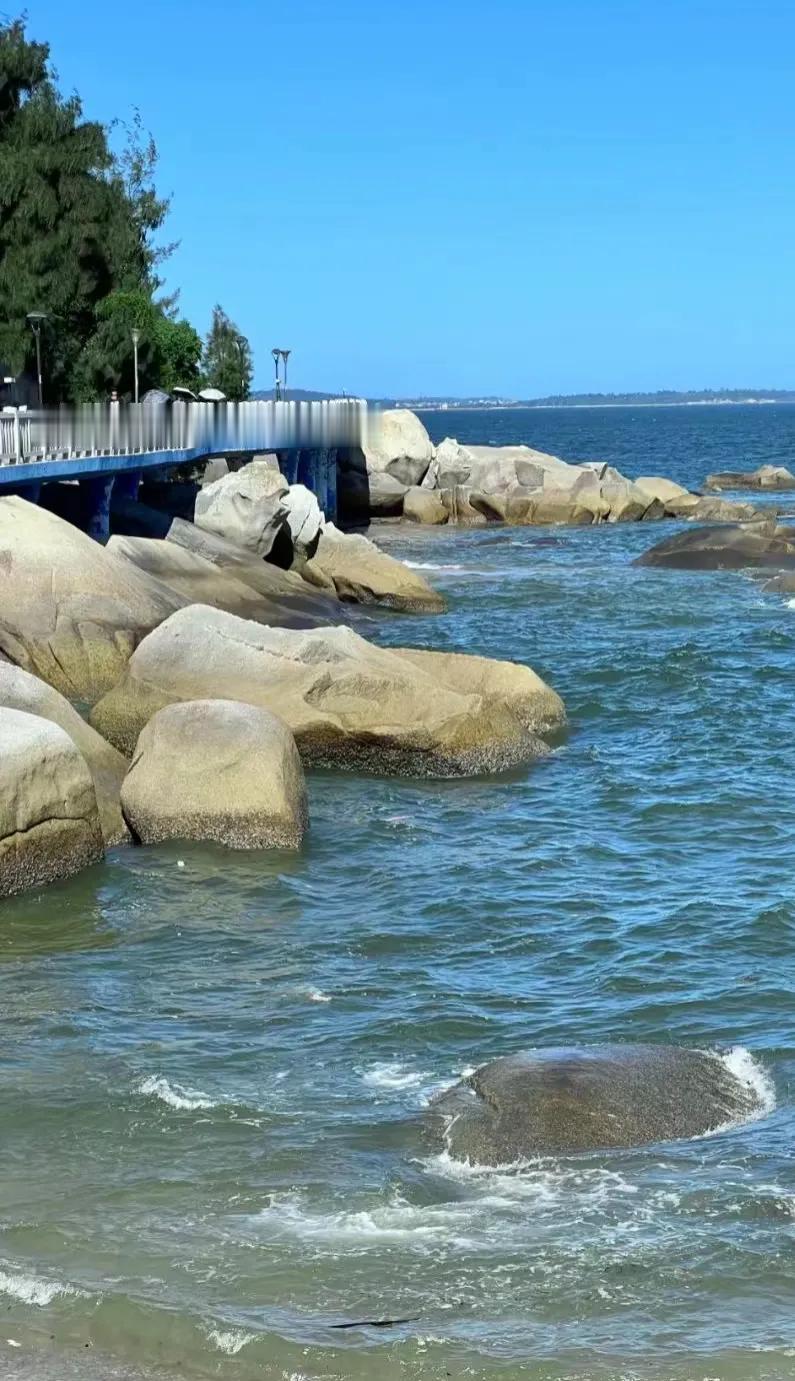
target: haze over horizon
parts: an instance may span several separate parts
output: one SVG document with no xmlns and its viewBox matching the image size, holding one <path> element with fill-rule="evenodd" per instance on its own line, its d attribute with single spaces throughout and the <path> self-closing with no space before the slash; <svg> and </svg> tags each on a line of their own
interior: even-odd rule
<svg viewBox="0 0 795 1381">
<path fill-rule="evenodd" d="M 78 90 L 88 118 L 127 119 L 136 106 L 160 147 L 159 187 L 174 196 L 166 237 L 182 242 L 169 265 L 167 286 L 180 286 L 183 311 L 203 330 L 218 300 L 253 342 L 256 388 L 270 387 L 272 345 L 291 347 L 290 383 L 374 396 L 508 396 L 691 389 L 704 377 L 740 389 L 753 377 L 772 389 L 789 386 L 794 291 L 789 271 L 795 206 L 790 68 L 795 12 L 783 3 L 649 3 L 499 0 L 486 12 L 472 1 L 377 8 L 352 0 L 329 7 L 312 0 L 281 6 L 234 0 L 221 13 L 206 0 L 141 1 L 134 12 L 95 1 L 30 0 L 29 33 L 50 43 L 62 90 Z"/>
</svg>

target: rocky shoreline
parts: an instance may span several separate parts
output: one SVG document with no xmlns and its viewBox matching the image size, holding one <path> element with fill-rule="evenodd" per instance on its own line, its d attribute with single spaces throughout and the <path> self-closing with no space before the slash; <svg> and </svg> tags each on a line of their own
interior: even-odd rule
<svg viewBox="0 0 795 1381">
<path fill-rule="evenodd" d="M 118 844 L 181 839 L 210 840 L 236 848 L 300 848 L 308 822 L 306 768 L 439 778 L 491 774 L 543 758 L 567 723 L 561 697 L 527 666 L 472 655 L 373 644 L 351 626 L 351 605 L 379 606 L 403 614 L 444 612 L 445 600 L 425 579 L 364 537 L 328 523 L 308 489 L 287 483 L 275 457 L 260 457 L 234 472 L 215 462 L 196 496 L 192 520 L 175 516 L 162 537 L 115 534 L 104 548 L 54 513 L 15 496 L 0 500 L 0 555 L 4 576 L 0 618 L 0 722 L 3 804 L 0 826 L 0 896 L 72 875 Z M 758 566 L 774 572 L 795 569 L 795 533 L 767 517 L 738 527 L 725 520 L 756 515 L 754 506 L 694 495 L 660 476 L 629 480 L 605 464 L 573 465 L 524 447 L 463 447 L 448 439 L 435 449 L 413 413 L 384 413 L 377 446 L 350 461 L 339 482 L 347 510 L 364 474 L 370 505 L 397 494 L 404 521 L 481 525 L 492 522 L 553 524 L 643 521 L 664 517 L 721 519 L 714 529 L 686 528 L 642 556 L 640 564 L 697 568 Z"/>
<path fill-rule="evenodd" d="M 662 476 L 645 476 L 632 480 L 604 461 L 573 464 L 526 446 L 464 446 L 448 436 L 435 448 L 420 419 L 410 411 L 398 409 L 382 414 L 367 446 L 342 458 L 339 479 L 340 503 L 350 521 L 366 522 L 374 518 L 395 518 L 432 525 L 482 526 L 499 522 L 515 525 L 598 524 L 679 518 L 709 522 L 746 521 L 773 509 L 692 492 Z M 777 485 L 749 485 L 758 488 L 786 488 L 782 474 Z"/>
</svg>

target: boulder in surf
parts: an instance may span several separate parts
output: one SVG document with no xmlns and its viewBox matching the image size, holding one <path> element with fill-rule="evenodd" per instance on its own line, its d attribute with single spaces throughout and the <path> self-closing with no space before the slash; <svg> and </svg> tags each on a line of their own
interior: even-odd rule
<svg viewBox="0 0 795 1381">
<path fill-rule="evenodd" d="M 488 1165 L 508 1164 L 530 1157 L 638 1146 L 701 1135 L 731 1123 L 744 1120 L 764 1110 L 759 1092 L 736 1076 L 724 1060 L 714 1053 L 672 1046 L 608 1044 L 594 1047 L 536 1049 L 499 1059 L 485 1065 L 436 1098 L 429 1111 L 431 1131 L 455 1159 Z"/>
</svg>

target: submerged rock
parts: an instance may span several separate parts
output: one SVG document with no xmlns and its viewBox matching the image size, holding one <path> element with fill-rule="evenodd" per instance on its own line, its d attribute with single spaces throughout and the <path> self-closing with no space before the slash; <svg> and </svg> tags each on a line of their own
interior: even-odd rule
<svg viewBox="0 0 795 1381">
<path fill-rule="evenodd" d="M 132 763 L 122 786 L 121 798 L 125 817 L 137 839 L 148 844 L 170 839 L 210 840 L 240 849 L 299 848 L 306 827 L 307 811 L 304 775 L 294 738 L 283 722 L 263 708 L 228 700 L 197 700 L 166 706 L 152 717 L 139 736 Z"/>
<path fill-rule="evenodd" d="M 744 526 L 702 527 L 677 533 L 642 554 L 635 562 L 637 566 L 666 567 L 694 570 L 740 569 L 748 567 L 795 567 L 795 538 L 790 530 L 777 526 L 775 522 L 761 522 Z"/>
<path fill-rule="evenodd" d="M 764 1110 L 758 1092 L 739 1080 L 716 1054 L 671 1046 L 607 1044 L 603 1046 L 530 1050 L 486 1064 L 436 1099 L 430 1111 L 430 1129 L 454 1158 L 488 1165 L 507 1164 L 529 1157 L 633 1146 L 702 1135 L 730 1122 L 742 1120 Z"/>
<path fill-rule="evenodd" d="M 541 739 L 526 727 L 509 702 L 517 690 L 512 680 L 504 694 L 494 682 L 480 694 L 450 687 L 448 666 L 435 677 L 432 666 L 416 664 L 409 653 L 377 647 L 345 627 L 297 631 L 264 627 L 203 606 L 191 606 L 167 621 L 142 643 L 119 684 L 93 709 L 92 724 L 122 751 L 130 752 L 146 722 L 166 704 L 205 698 L 236 700 L 268 709 L 292 729 L 304 763 L 383 775 L 400 774 L 427 777 L 467 776 L 500 771 L 529 761 L 550 751 Z"/>
<path fill-rule="evenodd" d="M 103 857 L 103 839 L 94 785 L 87 764 L 70 735 L 57 724 L 33 714 L 0 708 L 0 897 L 68 877 Z"/>
</svg>

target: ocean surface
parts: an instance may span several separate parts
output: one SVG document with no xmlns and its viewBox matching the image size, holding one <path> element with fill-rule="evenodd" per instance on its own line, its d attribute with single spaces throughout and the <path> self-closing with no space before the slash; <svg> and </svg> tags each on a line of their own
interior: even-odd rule
<svg viewBox="0 0 795 1381">
<path fill-rule="evenodd" d="M 632 567 L 632 560 L 674 524 L 569 529 L 379 529 L 379 540 L 446 591 L 451 611 L 431 618 L 377 612 L 360 627 L 380 642 L 468 650 L 529 662 L 565 697 L 571 730 L 549 760 L 503 778 L 437 783 L 316 773 L 309 778 L 311 830 L 304 853 L 251 855 L 189 845 L 122 850 L 67 884 L 3 903 L 0 930 L 0 1377 L 38 1381 L 224 1377 L 228 1381 L 442 1381 L 756 1381 L 795 1377 L 795 773 L 795 609 L 739 573 L 694 574 Z M 429 1097 L 475 1064 L 526 1046 L 609 1041 L 674 1041 L 716 1051 L 760 1093 L 762 1116 L 703 1139 L 491 1169 L 456 1164 L 422 1143 L 417 1126 Z M 710 469 L 795 462 L 795 408 L 725 408 L 429 415 L 435 437 L 525 442 L 570 458 L 603 458 L 632 474 L 661 472 L 695 486 Z M 362 1320 L 409 1320 L 379 1329 Z"/>
</svg>

